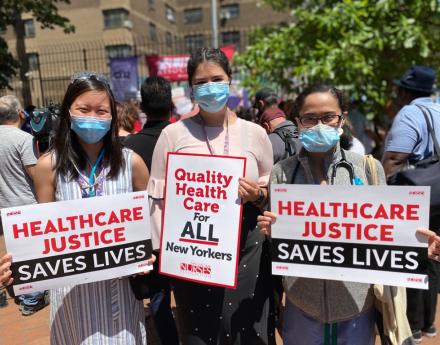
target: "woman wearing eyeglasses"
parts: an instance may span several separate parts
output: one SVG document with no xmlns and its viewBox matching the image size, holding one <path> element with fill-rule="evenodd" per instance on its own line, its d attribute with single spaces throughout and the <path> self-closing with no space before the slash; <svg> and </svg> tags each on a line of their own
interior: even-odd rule
<svg viewBox="0 0 440 345">
<path fill-rule="evenodd" d="M 286 310 L 283 317 L 283 341 L 285 345 L 309 345 L 336 344 L 340 344 L 373 345 L 375 340 L 375 315 L 373 303 L 374 297 L 370 284 L 294 277 L 285 276 L 283 283 L 286 294 Z M 359 184 L 368 184 L 369 178 L 366 174 L 363 156 L 341 149 L 339 142 L 343 124 L 348 112 L 347 103 L 341 91 L 333 87 L 318 85 L 307 89 L 299 95 L 295 103 L 294 113 L 299 129 L 299 139 L 303 147 L 298 155 L 282 161 L 275 165 L 271 174 L 270 183 L 319 184 L 323 185 L 330 184 L 342 185 Z M 263 233 L 270 236 L 270 224 L 277 218 L 272 212 L 265 212 L 263 216 L 258 217 L 259 227 Z M 384 168 L 376 161 L 377 172 L 381 184 L 385 184 Z M 340 164 L 345 161 L 351 163 L 353 176 L 350 176 L 350 165 Z"/>
<path fill-rule="evenodd" d="M 103 76 L 85 73 L 73 77 L 64 97 L 60 111 L 60 124 L 51 150 L 38 161 L 36 169 L 35 186 L 38 202 L 43 203 L 64 200 L 68 200 L 146 190 L 149 175 L 148 170 L 141 158 L 130 150 L 121 147 L 118 135 L 116 104 L 108 82 Z M 75 345 L 82 344 L 134 344 L 146 344 L 143 303 L 135 298 L 127 277 L 114 279 L 50 290 L 51 313 L 50 330 L 51 344 Z"/>
</svg>

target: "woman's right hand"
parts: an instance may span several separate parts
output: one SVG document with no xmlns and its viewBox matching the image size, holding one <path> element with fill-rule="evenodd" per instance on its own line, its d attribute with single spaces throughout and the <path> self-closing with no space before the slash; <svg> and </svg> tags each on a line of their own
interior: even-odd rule
<svg viewBox="0 0 440 345">
<path fill-rule="evenodd" d="M 263 234 L 270 237 L 271 235 L 271 224 L 275 222 L 277 217 L 277 215 L 276 214 L 269 211 L 266 211 L 262 214 L 264 215 L 260 215 L 257 217 L 257 221 L 258 227 Z"/>
<path fill-rule="evenodd" d="M 5 285 L 9 285 L 11 284 L 13 280 L 12 275 L 10 268 L 12 261 L 12 256 L 9 254 L 7 254 L 2 257 L 0 257 L 0 284 Z"/>
</svg>

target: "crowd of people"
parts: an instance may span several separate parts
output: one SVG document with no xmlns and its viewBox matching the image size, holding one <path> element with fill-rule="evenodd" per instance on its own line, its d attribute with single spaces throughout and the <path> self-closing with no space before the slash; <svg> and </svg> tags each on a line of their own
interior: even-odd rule
<svg viewBox="0 0 440 345">
<path fill-rule="evenodd" d="M 352 120 L 346 94 L 333 85 L 309 85 L 293 100 L 282 103 L 274 90 L 266 87 L 256 92 L 253 107 L 257 115 L 255 122 L 242 119 L 227 106 L 232 73 L 228 59 L 220 49 L 202 48 L 191 54 L 187 68 L 191 97 L 199 110 L 171 125 L 170 118 L 174 109 L 169 81 L 157 76 L 148 77 L 142 85 L 140 109 L 148 119 L 140 130 L 138 113 L 132 104 L 117 104 L 107 78 L 99 74 L 82 72 L 72 75 L 59 111 L 59 123 L 49 150 L 38 157 L 34 138 L 20 129 L 25 119 L 25 113 L 16 96 L 0 97 L 0 158 L 0 208 L 77 199 L 147 190 L 149 197 L 153 251 L 150 261 L 154 268 L 148 274 L 64 287 L 20 297 L 22 314 L 29 315 L 50 303 L 50 338 L 52 344 L 148 344 L 142 298 L 148 298 L 159 337 L 163 345 L 215 345 L 275 345 L 275 331 L 278 326 L 285 345 L 375 344 L 377 327 L 383 344 L 408 344 L 422 341 L 422 336 L 436 337 L 434 322 L 439 289 L 440 228 L 418 230 L 428 241 L 430 290 L 406 289 L 400 290 L 408 311 L 393 316 L 399 320 L 399 329 L 388 330 L 381 322 L 383 317 L 375 307 L 375 290 L 372 284 L 286 276 L 281 279 L 271 275 L 271 225 L 278 216 L 269 210 L 270 184 L 357 185 L 385 185 L 387 178 L 405 164 L 425 159 L 436 153 L 420 105 L 432 113 L 432 125 L 440 141 L 440 107 L 430 97 L 434 90 L 435 71 L 428 67 L 413 65 L 397 83 L 400 108 L 385 142 L 382 163 L 378 160 L 367 166 L 364 154 L 372 149 L 366 143 L 372 139 L 362 132 L 354 114 Z M 238 195 L 243 206 L 236 290 L 166 277 L 158 273 L 160 240 L 164 211 L 166 162 L 168 152 L 246 157 L 246 174 L 239 178 Z M 0 284 L 10 288 L 13 283 L 12 254 L 0 256 Z M 174 294 L 179 324 L 177 328 L 171 309 L 171 290 Z M 352 170 L 336 168 L 341 160 L 349 162 Z"/>
</svg>

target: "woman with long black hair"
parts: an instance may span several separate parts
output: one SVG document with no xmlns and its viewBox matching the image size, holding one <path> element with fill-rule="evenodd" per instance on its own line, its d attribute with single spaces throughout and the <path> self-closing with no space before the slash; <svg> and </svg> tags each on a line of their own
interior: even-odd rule
<svg viewBox="0 0 440 345">
<path fill-rule="evenodd" d="M 141 158 L 129 149 L 122 148 L 118 136 L 116 104 L 108 82 L 103 76 L 91 73 L 83 73 L 72 77 L 60 109 L 60 122 L 52 149 L 37 162 L 35 184 L 37 198 L 40 203 L 77 199 L 145 190 L 149 176 L 148 170 Z M 54 289 L 50 291 L 51 312 L 50 337 L 52 344 L 88 344 L 92 345 L 99 344 L 146 344 L 143 303 L 135 298 L 128 277 Z"/>
</svg>

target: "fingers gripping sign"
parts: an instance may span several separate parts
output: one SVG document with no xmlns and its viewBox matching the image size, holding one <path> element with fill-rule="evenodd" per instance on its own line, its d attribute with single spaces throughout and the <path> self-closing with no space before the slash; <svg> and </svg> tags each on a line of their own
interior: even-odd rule
<svg viewBox="0 0 440 345">
<path fill-rule="evenodd" d="M 275 213 L 269 211 L 265 211 L 264 214 L 257 217 L 257 223 L 260 230 L 263 234 L 270 237 L 271 235 L 271 227 L 272 223 L 275 223 L 277 217 Z"/>
</svg>

